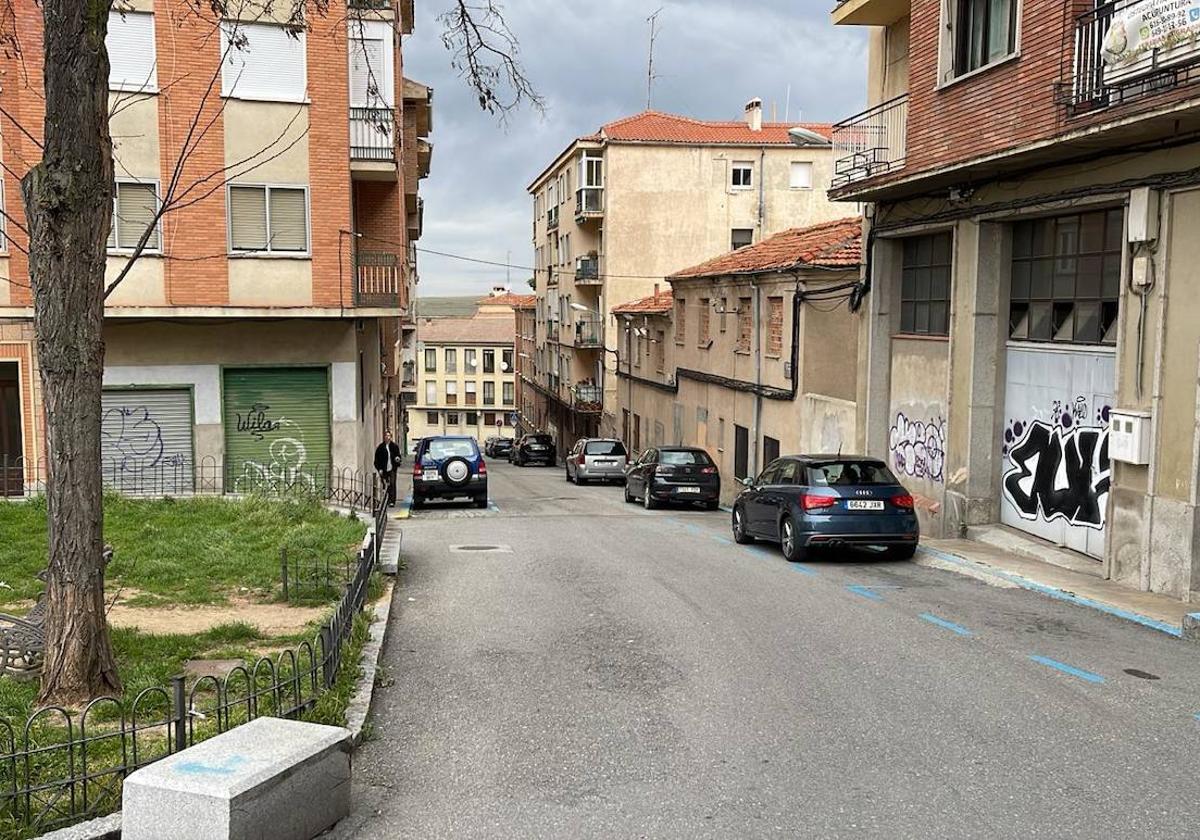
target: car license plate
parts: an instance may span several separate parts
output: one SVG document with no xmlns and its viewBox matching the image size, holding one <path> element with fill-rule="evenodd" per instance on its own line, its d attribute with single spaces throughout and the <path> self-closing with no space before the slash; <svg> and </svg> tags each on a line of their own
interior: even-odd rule
<svg viewBox="0 0 1200 840">
<path fill-rule="evenodd" d="M 435 470 L 425 470 L 423 474 L 423 480 L 428 481 L 436 481 L 440 479 L 439 473 Z"/>
<path fill-rule="evenodd" d="M 847 500 L 847 508 L 850 510 L 884 510 L 884 502 L 880 500 Z"/>
<path fill-rule="evenodd" d="M 530 449 L 536 451 L 540 451 L 545 449 L 546 448 L 542 445 L 530 445 Z"/>
<path fill-rule="evenodd" d="M 700 494 L 700 487 L 679 487 L 676 492 L 683 494 Z"/>
</svg>

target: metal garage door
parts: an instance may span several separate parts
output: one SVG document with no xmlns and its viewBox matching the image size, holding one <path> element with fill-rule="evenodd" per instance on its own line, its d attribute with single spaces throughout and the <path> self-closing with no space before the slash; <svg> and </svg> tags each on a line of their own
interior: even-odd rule
<svg viewBox="0 0 1200 840">
<path fill-rule="evenodd" d="M 282 492 L 299 486 L 315 490 L 326 485 L 331 465 L 330 400 L 327 368 L 253 368 L 225 370 L 223 378 L 223 419 L 225 430 L 225 458 L 228 489 L 244 493 L 262 491 Z"/>
<path fill-rule="evenodd" d="M 101 458 L 105 485 L 120 492 L 156 495 L 171 495 L 191 492 L 193 488 L 194 466 L 192 397 L 189 389 L 105 389 L 102 396 Z"/>
</svg>

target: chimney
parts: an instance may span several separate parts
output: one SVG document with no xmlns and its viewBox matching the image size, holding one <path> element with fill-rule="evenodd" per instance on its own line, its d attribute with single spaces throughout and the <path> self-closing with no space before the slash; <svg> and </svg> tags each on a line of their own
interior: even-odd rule
<svg viewBox="0 0 1200 840">
<path fill-rule="evenodd" d="M 654 287 L 654 296 L 657 298 L 659 294 L 659 284 L 655 282 Z"/>
<path fill-rule="evenodd" d="M 751 131 L 757 132 L 762 130 L 762 103 L 761 99 L 756 97 L 748 102 L 745 107 L 745 116 L 747 124 Z"/>
</svg>

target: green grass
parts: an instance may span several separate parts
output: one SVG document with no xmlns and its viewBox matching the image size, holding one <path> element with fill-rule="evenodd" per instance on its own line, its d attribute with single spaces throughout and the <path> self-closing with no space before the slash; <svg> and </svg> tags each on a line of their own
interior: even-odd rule
<svg viewBox="0 0 1200 840">
<path fill-rule="evenodd" d="M 277 596 L 280 583 L 280 549 L 286 546 L 292 556 L 328 557 L 339 564 L 354 553 L 366 529 L 360 522 L 334 513 L 311 501 L 272 501 L 254 497 L 241 500 L 219 498 L 138 500 L 106 495 L 104 539 L 116 552 L 106 577 L 109 596 L 123 586 L 140 591 L 132 602 L 145 606 L 172 604 L 188 605 L 222 603 L 232 594 L 267 600 Z M 46 509 L 43 498 L 23 502 L 0 502 L 0 607 L 36 598 L 43 585 L 34 576 L 46 566 L 47 548 Z"/>
</svg>

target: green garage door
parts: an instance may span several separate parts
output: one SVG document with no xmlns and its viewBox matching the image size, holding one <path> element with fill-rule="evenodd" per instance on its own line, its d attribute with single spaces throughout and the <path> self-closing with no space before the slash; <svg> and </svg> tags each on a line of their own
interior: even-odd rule
<svg viewBox="0 0 1200 840">
<path fill-rule="evenodd" d="M 277 492 L 298 486 L 316 489 L 326 486 L 331 463 L 329 382 L 327 368 L 248 368 L 225 370 L 223 378 L 223 412 L 227 485 L 234 492 Z"/>
</svg>

